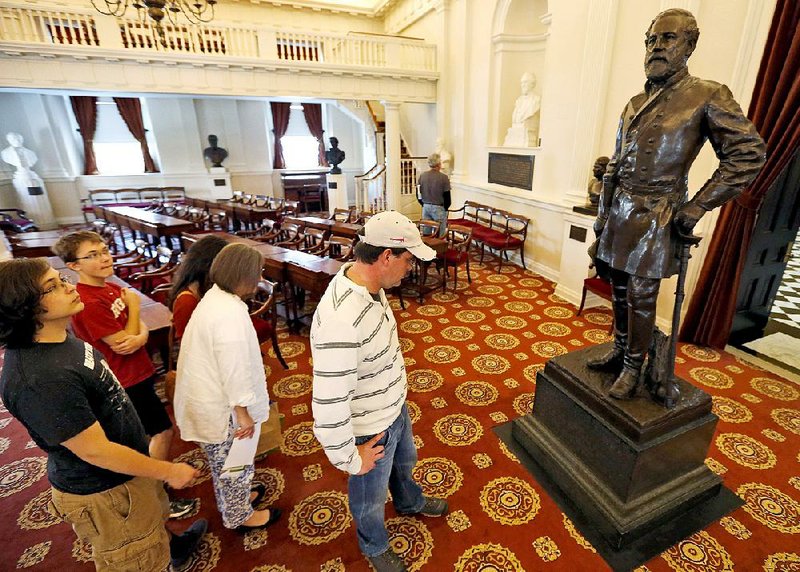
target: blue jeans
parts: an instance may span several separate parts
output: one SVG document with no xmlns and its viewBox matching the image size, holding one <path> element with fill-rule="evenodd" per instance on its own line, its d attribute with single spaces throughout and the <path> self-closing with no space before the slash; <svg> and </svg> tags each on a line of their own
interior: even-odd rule
<svg viewBox="0 0 800 572">
<path fill-rule="evenodd" d="M 438 237 L 441 238 L 445 236 L 446 232 L 447 210 L 442 205 L 424 204 L 421 215 L 422 219 L 438 221 L 440 225 Z"/>
<path fill-rule="evenodd" d="M 401 413 L 388 429 L 382 439 L 377 443 L 384 446 L 384 457 L 378 460 L 374 468 L 364 475 L 351 475 L 348 482 L 350 510 L 356 523 L 357 534 L 360 550 L 368 557 L 376 556 L 389 549 L 389 540 L 384 521 L 387 490 L 391 490 L 394 507 L 400 513 L 418 513 L 426 503 L 421 488 L 412 478 L 412 471 L 417 461 L 417 453 L 413 438 L 410 416 L 404 404 Z M 360 445 L 370 440 L 373 436 L 356 437 L 356 445 Z"/>
</svg>

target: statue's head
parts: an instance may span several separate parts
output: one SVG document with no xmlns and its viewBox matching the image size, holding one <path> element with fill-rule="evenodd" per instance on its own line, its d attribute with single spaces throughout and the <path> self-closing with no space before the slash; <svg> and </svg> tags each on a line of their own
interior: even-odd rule
<svg viewBox="0 0 800 572">
<path fill-rule="evenodd" d="M 440 156 L 438 153 L 432 153 L 434 154 L 429 155 L 428 159 L 427 159 L 429 167 L 434 168 L 438 167 L 441 165 L 441 161 Z"/>
<path fill-rule="evenodd" d="M 695 49 L 699 35 L 696 19 L 689 11 L 681 9 L 669 9 L 657 15 L 647 30 L 645 41 L 646 50 L 645 61 L 645 72 L 648 80 L 657 83 L 662 83 L 687 66 L 688 59 Z"/>
<path fill-rule="evenodd" d="M 21 147 L 23 144 L 23 138 L 21 134 L 14 132 L 9 132 L 6 136 L 7 141 L 11 146 L 16 147 Z"/>
<path fill-rule="evenodd" d="M 329 140 L 330 143 L 333 148 L 338 148 L 338 138 L 336 137 L 330 137 Z"/>
<path fill-rule="evenodd" d="M 215 134 L 210 134 L 208 137 L 208 141 L 211 147 L 216 147 L 218 142 L 218 138 Z"/>
<path fill-rule="evenodd" d="M 599 156 L 596 160 L 593 166 L 593 173 L 595 177 L 600 178 L 605 173 L 607 166 L 610 161 L 609 157 L 603 156 Z"/>
<path fill-rule="evenodd" d="M 525 72 L 521 77 L 520 81 L 522 93 L 527 96 L 536 85 L 536 80 L 535 75 L 529 72 Z"/>
</svg>

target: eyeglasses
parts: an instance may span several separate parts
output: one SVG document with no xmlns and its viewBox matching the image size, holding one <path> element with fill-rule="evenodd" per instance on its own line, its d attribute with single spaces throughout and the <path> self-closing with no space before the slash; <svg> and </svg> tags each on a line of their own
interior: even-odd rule
<svg viewBox="0 0 800 572">
<path fill-rule="evenodd" d="M 60 288 L 68 292 L 69 287 L 73 286 L 70 278 L 60 273 L 59 277 L 59 281 L 50 286 L 42 291 L 43 296 L 50 294 L 54 292 Z"/>
<path fill-rule="evenodd" d="M 96 260 L 103 257 L 110 255 L 110 251 L 108 247 L 104 247 L 99 250 L 94 250 L 89 252 L 86 256 L 80 257 L 76 257 L 75 260 Z"/>
</svg>

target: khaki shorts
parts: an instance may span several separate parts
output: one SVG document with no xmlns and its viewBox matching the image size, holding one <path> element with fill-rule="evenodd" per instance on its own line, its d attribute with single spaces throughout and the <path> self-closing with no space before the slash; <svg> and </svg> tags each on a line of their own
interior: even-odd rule
<svg viewBox="0 0 800 572">
<path fill-rule="evenodd" d="M 49 509 L 54 515 L 71 524 L 77 537 L 92 544 L 94 561 L 97 571 L 153 572 L 167 570 L 170 562 L 169 538 L 164 523 L 169 514 L 169 502 L 162 483 L 152 479 L 138 477 L 106 491 L 87 495 L 77 495 L 51 489 L 52 497 Z"/>
</svg>

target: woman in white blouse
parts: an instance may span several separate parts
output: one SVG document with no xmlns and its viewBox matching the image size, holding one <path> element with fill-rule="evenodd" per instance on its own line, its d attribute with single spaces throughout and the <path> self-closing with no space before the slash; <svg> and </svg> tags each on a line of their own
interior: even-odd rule
<svg viewBox="0 0 800 572">
<path fill-rule="evenodd" d="M 255 469 L 251 463 L 233 476 L 221 476 L 224 463 L 234 440 L 252 437 L 255 425 L 269 417 L 269 400 L 262 358 L 256 334 L 244 300 L 252 296 L 261 277 L 263 258 L 259 252 L 243 244 L 233 243 L 223 248 L 213 261 L 210 272 L 211 280 L 214 284 L 201 300 L 192 315 L 183 337 L 178 362 L 174 408 L 176 420 L 183 440 L 197 442 L 208 457 L 217 502 L 225 527 L 242 531 L 268 527 L 280 517 L 280 509 L 254 510 L 253 503 L 257 504 L 264 491 L 263 486 L 250 489 Z"/>
</svg>

